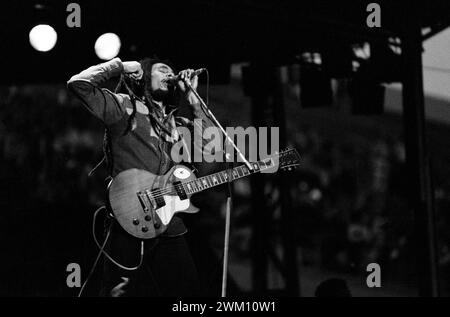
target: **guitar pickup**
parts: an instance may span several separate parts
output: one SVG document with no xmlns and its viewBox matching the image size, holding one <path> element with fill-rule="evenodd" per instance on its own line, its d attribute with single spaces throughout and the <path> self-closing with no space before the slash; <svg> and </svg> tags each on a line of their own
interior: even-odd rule
<svg viewBox="0 0 450 317">
<path fill-rule="evenodd" d="M 183 186 L 181 182 L 179 181 L 175 182 L 173 184 L 177 194 L 179 196 L 180 200 L 184 200 L 188 198 Z"/>
<path fill-rule="evenodd" d="M 158 209 L 166 205 L 163 195 L 157 193 L 159 190 L 160 189 L 156 188 L 151 191 L 149 190 L 146 191 L 146 195 L 151 203 L 152 203 L 153 209 Z M 154 191 L 156 193 L 158 194 L 156 195 L 154 195 Z"/>
</svg>

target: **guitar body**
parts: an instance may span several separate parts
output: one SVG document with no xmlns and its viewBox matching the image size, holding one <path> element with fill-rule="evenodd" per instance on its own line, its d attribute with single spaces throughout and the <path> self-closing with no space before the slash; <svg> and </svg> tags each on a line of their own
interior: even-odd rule
<svg viewBox="0 0 450 317">
<path fill-rule="evenodd" d="M 134 169 L 125 170 L 117 175 L 110 184 L 108 190 L 109 204 L 116 219 L 123 228 L 130 234 L 141 239 L 148 239 L 156 237 L 164 232 L 176 212 L 195 213 L 200 210 L 192 205 L 189 199 L 190 195 L 186 195 L 182 192 L 178 195 L 176 191 L 181 189 L 181 182 L 191 181 L 197 178 L 190 169 L 182 165 L 176 165 L 169 170 L 165 175 L 156 175 L 144 170 Z"/>
</svg>

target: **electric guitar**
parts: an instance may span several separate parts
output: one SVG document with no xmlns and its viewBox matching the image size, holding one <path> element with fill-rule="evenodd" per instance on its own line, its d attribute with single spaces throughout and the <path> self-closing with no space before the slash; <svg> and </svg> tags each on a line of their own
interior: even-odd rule
<svg viewBox="0 0 450 317">
<path fill-rule="evenodd" d="M 121 172 L 111 182 L 108 187 L 109 204 L 116 219 L 123 228 L 132 236 L 142 239 L 148 239 L 156 237 L 164 232 L 176 212 L 195 213 L 200 210 L 192 205 L 189 198 L 194 194 L 219 185 L 260 172 L 270 173 L 279 170 L 291 170 L 299 165 L 300 157 L 295 149 L 288 149 L 260 161 L 250 164 L 254 167 L 250 170 L 245 164 L 237 167 L 198 178 L 194 174 L 192 170 L 182 165 L 175 165 L 164 175 L 155 175 L 147 171 L 138 169 L 129 169 Z"/>
</svg>

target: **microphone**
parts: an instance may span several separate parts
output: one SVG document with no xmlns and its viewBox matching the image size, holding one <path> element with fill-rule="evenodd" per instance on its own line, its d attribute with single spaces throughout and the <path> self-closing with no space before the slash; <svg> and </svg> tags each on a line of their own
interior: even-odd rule
<svg viewBox="0 0 450 317">
<path fill-rule="evenodd" d="M 169 77 L 162 80 L 164 82 L 171 83 L 169 84 L 174 84 L 178 81 L 181 80 L 181 75 L 177 75 L 175 76 Z M 205 71 L 206 71 L 206 68 L 201 68 L 196 70 L 191 74 L 191 78 L 199 75 Z"/>
</svg>

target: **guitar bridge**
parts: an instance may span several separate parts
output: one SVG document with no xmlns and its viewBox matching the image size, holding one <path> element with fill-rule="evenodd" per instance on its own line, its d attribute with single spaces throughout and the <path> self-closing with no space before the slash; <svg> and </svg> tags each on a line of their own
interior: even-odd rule
<svg viewBox="0 0 450 317">
<path fill-rule="evenodd" d="M 153 197 L 151 192 L 150 190 L 146 190 L 145 193 L 145 195 L 148 200 L 151 204 L 151 207 L 152 205 L 153 209 L 156 209 L 157 208 L 157 204 Z"/>
<path fill-rule="evenodd" d="M 145 194 L 141 192 L 138 192 L 137 195 L 138 198 L 144 211 L 144 213 L 148 213 L 150 211 L 149 200 L 150 200 L 148 196 L 148 195 Z"/>
</svg>

